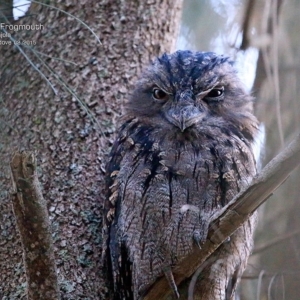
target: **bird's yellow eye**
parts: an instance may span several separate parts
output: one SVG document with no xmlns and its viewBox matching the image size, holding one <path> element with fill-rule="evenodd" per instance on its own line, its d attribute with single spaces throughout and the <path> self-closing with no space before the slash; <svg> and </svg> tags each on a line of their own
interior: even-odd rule
<svg viewBox="0 0 300 300">
<path fill-rule="evenodd" d="M 154 99 L 159 100 L 167 100 L 169 96 L 167 93 L 162 90 L 158 88 L 154 88 L 152 94 L 154 98 Z"/>
</svg>

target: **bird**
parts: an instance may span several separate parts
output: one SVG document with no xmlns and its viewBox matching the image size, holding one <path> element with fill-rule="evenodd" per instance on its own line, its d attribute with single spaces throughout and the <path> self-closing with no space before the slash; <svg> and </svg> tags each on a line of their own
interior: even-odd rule
<svg viewBox="0 0 300 300">
<path fill-rule="evenodd" d="M 116 139 L 112 147 L 106 168 L 106 198 L 104 206 L 103 252 L 102 257 L 106 267 L 108 280 L 112 282 L 113 300 L 143 299 L 155 281 L 162 276 L 166 276 L 174 293 L 175 298 L 180 297 L 171 269 L 191 253 L 194 247 L 200 247 L 206 241 L 209 225 L 213 215 L 222 209 L 239 192 L 250 183 L 256 172 L 256 160 L 253 153 L 253 145 L 258 129 L 258 121 L 253 112 L 253 98 L 240 79 L 235 68 L 235 64 L 229 57 L 211 52 L 180 50 L 170 54 L 166 53 L 153 60 L 140 76 L 129 95 Z M 247 259 L 251 251 L 255 219 L 254 215 L 211 255 L 214 259 L 203 268 L 203 283 L 198 290 L 203 299 L 233 299 L 237 283 L 245 267 Z M 209 297 L 205 294 L 205 283 L 212 286 Z M 221 269 L 227 274 L 222 282 L 218 277 Z"/>
</svg>

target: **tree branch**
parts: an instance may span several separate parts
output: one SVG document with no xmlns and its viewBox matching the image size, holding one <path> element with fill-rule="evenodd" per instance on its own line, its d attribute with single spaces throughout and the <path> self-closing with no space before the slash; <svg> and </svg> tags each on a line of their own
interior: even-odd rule
<svg viewBox="0 0 300 300">
<path fill-rule="evenodd" d="M 256 1 L 254 0 L 248 0 L 248 2 L 246 6 L 244 18 L 242 24 L 242 42 L 240 48 L 240 50 L 245 50 L 249 47 L 250 43 L 249 37 L 251 28 L 250 24 L 251 19 L 253 16 L 255 4 Z"/>
<path fill-rule="evenodd" d="M 256 209 L 271 196 L 274 191 L 286 180 L 289 175 L 300 163 L 300 133 L 289 146 L 288 146 L 267 165 L 253 180 L 249 187 L 240 193 L 214 217 L 210 225 L 207 241 L 203 244 L 202 249 L 194 247 L 193 251 L 176 266 L 173 270 L 173 274 L 177 285 L 178 285 L 191 276 L 222 243 L 242 224 L 243 224 Z M 166 279 L 162 277 L 156 281 L 149 291 L 144 300 L 157 299 L 163 299 L 172 293 L 169 287 Z"/>
<path fill-rule="evenodd" d="M 10 166 L 11 166 L 13 188 L 12 199 L 14 213 L 18 229 L 20 233 L 21 237 L 27 282 L 27 291 L 28 299 L 32 300 L 51 299 L 55 300 L 60 298 L 57 281 L 57 276 L 48 214 L 45 202 L 42 195 L 36 171 L 36 160 L 35 155 L 31 152 L 18 152 L 13 155 Z"/>
<path fill-rule="evenodd" d="M 289 239 L 290 239 L 295 236 L 300 234 L 300 230 L 299 229 L 294 231 L 283 235 L 273 239 L 258 247 L 254 248 L 252 255 L 259 254 L 259 253 L 268 249 L 275 245 L 282 243 L 280 242 L 284 242 Z"/>
</svg>

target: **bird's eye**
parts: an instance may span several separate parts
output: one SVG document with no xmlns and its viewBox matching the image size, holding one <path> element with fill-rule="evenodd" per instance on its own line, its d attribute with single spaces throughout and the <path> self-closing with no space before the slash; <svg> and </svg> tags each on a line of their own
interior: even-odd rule
<svg viewBox="0 0 300 300">
<path fill-rule="evenodd" d="M 154 88 L 152 93 L 153 97 L 157 100 L 167 100 L 169 96 L 167 93 L 162 90 L 158 88 Z"/>
<path fill-rule="evenodd" d="M 205 97 L 205 99 L 213 101 L 218 101 L 222 99 L 223 97 L 224 92 L 224 88 L 223 86 L 221 87 L 217 87 L 212 89 Z"/>
</svg>

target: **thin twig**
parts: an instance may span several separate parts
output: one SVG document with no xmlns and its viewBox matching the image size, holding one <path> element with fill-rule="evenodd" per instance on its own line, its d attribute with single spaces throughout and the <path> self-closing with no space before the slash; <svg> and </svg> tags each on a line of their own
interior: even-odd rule
<svg viewBox="0 0 300 300">
<path fill-rule="evenodd" d="M 284 145 L 284 137 L 282 121 L 281 112 L 280 94 L 279 79 L 278 53 L 278 44 L 279 40 L 278 35 L 278 5 L 277 1 L 279 0 L 273 0 L 272 3 L 271 7 L 272 11 L 272 19 L 271 17 L 272 22 L 273 44 L 272 42 L 273 47 L 272 51 L 273 73 L 273 78 L 275 94 L 276 108 L 276 113 L 277 123 L 280 141 L 282 149 Z"/>
<path fill-rule="evenodd" d="M 290 276 L 296 276 L 300 274 L 300 270 L 296 271 L 297 270 L 292 271 L 288 270 L 282 270 L 282 271 L 274 273 L 275 272 L 270 272 L 264 271 L 264 277 L 269 278 L 273 277 L 276 274 L 283 276 L 285 275 Z M 259 274 L 242 274 L 244 275 L 240 278 L 243 280 L 258 280 L 261 273 L 261 270 Z"/>
<path fill-rule="evenodd" d="M 23 50 L 18 44 L 14 38 L 10 35 L 8 33 L 4 28 L 2 28 L 3 32 L 7 34 L 8 36 L 8 37 L 16 47 L 29 63 L 33 68 L 33 69 L 37 71 L 40 75 L 48 84 L 51 88 L 55 95 L 57 95 L 57 91 L 56 90 L 50 81 L 46 76 L 31 60 L 26 54 Z"/>
<path fill-rule="evenodd" d="M 257 289 L 257 293 L 256 300 L 260 300 L 260 296 L 262 284 L 262 280 L 265 273 L 265 272 L 266 271 L 262 270 L 259 275 L 258 280 Z"/>
<path fill-rule="evenodd" d="M 270 248 L 275 245 L 287 240 L 288 239 L 292 238 L 292 237 L 300 234 L 300 230 L 299 229 L 297 230 L 292 232 L 281 236 L 273 239 L 264 244 L 260 246 L 255 248 L 252 254 L 253 255 L 261 253 L 261 252 L 266 250 Z"/>
<path fill-rule="evenodd" d="M 91 119 L 92 121 L 98 128 L 101 134 L 104 136 L 104 133 L 99 122 L 86 103 L 82 100 L 80 98 L 74 90 L 69 86 L 67 82 L 64 81 L 62 77 L 60 77 L 56 71 L 40 57 L 37 53 L 34 48 L 29 48 L 42 64 L 49 72 L 50 74 L 54 76 L 59 83 L 76 99 L 82 108 L 87 114 Z"/>
<path fill-rule="evenodd" d="M 79 18 L 71 14 L 64 10 L 60 9 L 57 7 L 38 1 L 31 0 L 31 2 L 36 3 L 41 5 L 58 11 L 64 14 L 65 14 L 70 17 L 73 18 L 80 23 L 89 30 L 96 39 L 97 43 L 98 42 L 101 46 L 102 44 L 99 38 L 96 34 L 91 28 L 90 26 L 89 26 L 83 21 Z"/>
<path fill-rule="evenodd" d="M 276 273 L 271 279 L 268 286 L 268 299 L 272 299 L 271 295 L 272 287 L 273 284 L 275 280 L 278 275 L 278 273 Z"/>
</svg>

